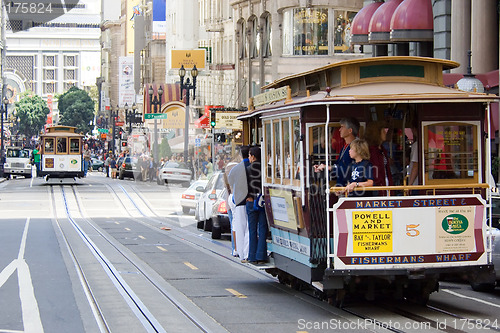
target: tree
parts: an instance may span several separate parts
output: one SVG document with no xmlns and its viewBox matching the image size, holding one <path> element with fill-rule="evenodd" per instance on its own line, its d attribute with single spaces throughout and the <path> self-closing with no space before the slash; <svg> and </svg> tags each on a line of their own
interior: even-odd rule
<svg viewBox="0 0 500 333">
<path fill-rule="evenodd" d="M 40 97 L 32 92 L 27 91 L 21 94 L 20 101 L 15 103 L 17 117 L 19 118 L 19 131 L 28 138 L 30 138 L 39 134 L 46 122 L 47 116 L 51 110 L 48 107 L 47 102 Z"/>
<path fill-rule="evenodd" d="M 163 138 L 161 143 L 159 146 L 159 153 L 160 158 L 167 157 L 171 157 L 172 153 L 171 148 L 168 142 L 168 140 L 167 138 Z"/>
<path fill-rule="evenodd" d="M 86 91 L 73 86 L 65 93 L 59 96 L 58 104 L 59 114 L 59 125 L 73 126 L 77 128 L 77 130 L 83 133 L 89 133 L 92 129 L 91 121 L 94 119 L 94 109 L 95 103 Z"/>
</svg>

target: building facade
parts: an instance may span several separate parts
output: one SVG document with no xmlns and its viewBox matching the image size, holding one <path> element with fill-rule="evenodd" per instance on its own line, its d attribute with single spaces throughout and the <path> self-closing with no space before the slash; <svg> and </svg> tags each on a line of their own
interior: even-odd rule
<svg viewBox="0 0 500 333">
<path fill-rule="evenodd" d="M 66 13 L 48 22 L 38 22 L 29 20 L 7 20 L 5 27 L 6 31 L 6 61 L 4 67 L 4 72 L 6 83 L 15 101 L 23 91 L 31 91 L 45 99 L 51 99 L 54 95 L 63 93 L 73 86 L 88 90 L 96 84 L 96 79 L 100 74 L 100 46 L 99 42 L 100 34 L 100 18 L 101 0 L 83 0 Z M 54 117 L 57 122 L 57 106 L 54 102 Z"/>
</svg>

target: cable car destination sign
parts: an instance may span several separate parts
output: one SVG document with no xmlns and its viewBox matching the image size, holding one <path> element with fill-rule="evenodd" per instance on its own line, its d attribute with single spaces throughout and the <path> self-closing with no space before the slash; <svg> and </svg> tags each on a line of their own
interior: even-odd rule
<svg viewBox="0 0 500 333">
<path fill-rule="evenodd" d="M 255 107 L 273 102 L 281 100 L 286 99 L 287 95 L 288 86 L 285 86 L 280 88 L 271 90 L 254 96 L 253 99 L 253 104 Z"/>
</svg>

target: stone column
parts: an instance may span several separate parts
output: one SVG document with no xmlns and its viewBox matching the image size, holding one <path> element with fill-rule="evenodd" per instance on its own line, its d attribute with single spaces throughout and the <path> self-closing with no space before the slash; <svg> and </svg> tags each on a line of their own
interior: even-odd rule
<svg viewBox="0 0 500 333">
<path fill-rule="evenodd" d="M 451 60 L 459 62 L 461 65 L 457 68 L 450 71 L 456 73 L 466 73 L 468 62 L 467 51 L 471 49 L 471 0 L 454 0 L 450 2 L 452 7 L 451 14 Z"/>
<path fill-rule="evenodd" d="M 472 0 L 471 17 L 471 33 L 472 67 L 473 73 L 485 73 L 493 70 L 498 69 L 498 29 L 497 20 L 498 16 L 496 0 Z"/>
</svg>

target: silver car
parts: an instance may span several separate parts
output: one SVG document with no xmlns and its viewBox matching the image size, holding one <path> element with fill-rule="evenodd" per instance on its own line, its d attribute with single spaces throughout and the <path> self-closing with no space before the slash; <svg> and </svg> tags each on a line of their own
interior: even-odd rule
<svg viewBox="0 0 500 333">
<path fill-rule="evenodd" d="M 185 187 L 189 187 L 192 177 L 192 172 L 185 163 L 181 162 L 176 162 L 172 161 L 168 162 L 160 169 L 159 174 L 160 179 L 166 184 L 171 183 L 181 183 Z"/>
</svg>

